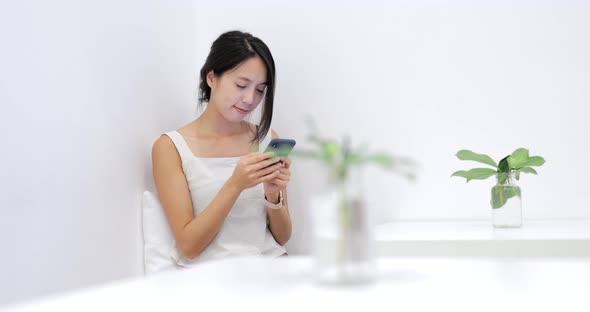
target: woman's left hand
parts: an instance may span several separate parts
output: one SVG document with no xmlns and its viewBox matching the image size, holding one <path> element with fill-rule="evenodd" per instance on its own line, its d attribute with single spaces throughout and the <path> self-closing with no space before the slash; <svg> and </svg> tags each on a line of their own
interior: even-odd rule
<svg viewBox="0 0 590 312">
<path fill-rule="evenodd" d="M 279 169 L 280 172 L 277 177 L 263 184 L 264 188 L 264 193 L 267 199 L 272 202 L 277 202 L 279 199 L 279 191 L 284 190 L 287 186 L 290 180 L 291 173 L 290 169 L 291 163 L 291 159 L 282 157 L 283 165 Z"/>
</svg>

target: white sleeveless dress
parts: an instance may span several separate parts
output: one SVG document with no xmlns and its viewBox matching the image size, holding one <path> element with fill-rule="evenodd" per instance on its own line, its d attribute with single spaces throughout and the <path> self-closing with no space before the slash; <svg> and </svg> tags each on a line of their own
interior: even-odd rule
<svg viewBox="0 0 590 312">
<path fill-rule="evenodd" d="M 264 204 L 264 197 L 263 184 L 242 191 L 217 234 L 207 247 L 202 251 L 200 255 L 192 259 L 185 258 L 176 246 L 171 251 L 171 257 L 178 266 L 187 266 L 204 261 L 234 256 L 243 256 L 258 255 L 276 257 L 284 254 L 287 250 L 278 244 L 269 230 L 267 220 L 267 209 Z M 183 137 L 176 131 L 165 133 L 174 143 L 182 161 L 183 170 L 190 192 L 195 216 L 201 213 L 215 197 L 223 185 L 232 174 L 240 157 L 231 157 L 211 158 L 194 156 Z M 268 144 L 271 136 L 269 132 L 259 145 L 260 150 Z"/>
</svg>

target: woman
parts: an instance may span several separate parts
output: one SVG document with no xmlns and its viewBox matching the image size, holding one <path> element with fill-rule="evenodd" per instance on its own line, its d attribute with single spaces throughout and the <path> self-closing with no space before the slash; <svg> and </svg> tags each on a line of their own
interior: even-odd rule
<svg viewBox="0 0 590 312">
<path fill-rule="evenodd" d="M 199 101 L 208 105 L 202 115 L 187 125 L 161 136 L 153 145 L 152 153 L 154 181 L 163 207 L 176 242 L 176 246 L 171 255 L 178 265 L 186 266 L 200 261 L 238 255 L 257 255 L 278 256 L 287 254 L 284 246 L 291 236 L 291 222 L 288 209 L 286 188 L 290 179 L 290 159 L 273 157 L 272 153 L 260 153 L 266 146 L 269 139 L 279 137 L 270 127 L 272 118 L 275 80 L 274 61 L 270 51 L 264 42 L 248 33 L 232 31 L 223 34 L 215 40 L 205 63 L 200 72 Z M 244 120 L 264 99 L 260 126 L 254 125 Z"/>
</svg>

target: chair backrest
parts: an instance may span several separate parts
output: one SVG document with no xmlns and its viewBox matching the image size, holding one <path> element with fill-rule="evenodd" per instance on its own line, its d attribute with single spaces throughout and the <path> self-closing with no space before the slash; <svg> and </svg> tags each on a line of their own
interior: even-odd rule
<svg viewBox="0 0 590 312">
<path fill-rule="evenodd" d="M 144 271 L 146 275 L 161 271 L 175 268 L 176 265 L 171 257 L 171 252 L 175 245 L 175 241 L 166 218 L 164 211 L 157 195 L 149 191 L 144 191 L 142 199 L 142 229 L 144 244 Z"/>
</svg>

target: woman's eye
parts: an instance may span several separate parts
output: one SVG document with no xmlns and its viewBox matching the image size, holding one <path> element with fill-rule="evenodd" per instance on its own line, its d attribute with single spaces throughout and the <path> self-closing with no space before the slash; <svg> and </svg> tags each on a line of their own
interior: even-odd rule
<svg viewBox="0 0 590 312">
<path fill-rule="evenodd" d="M 237 87 L 241 89 L 243 89 L 247 87 L 245 86 L 241 86 L 243 85 L 236 84 Z"/>
<path fill-rule="evenodd" d="M 257 89 L 257 92 L 262 93 L 264 92 L 264 88 L 263 90 Z"/>
</svg>

